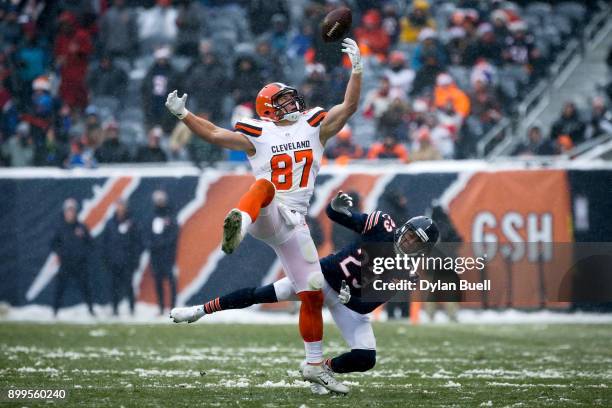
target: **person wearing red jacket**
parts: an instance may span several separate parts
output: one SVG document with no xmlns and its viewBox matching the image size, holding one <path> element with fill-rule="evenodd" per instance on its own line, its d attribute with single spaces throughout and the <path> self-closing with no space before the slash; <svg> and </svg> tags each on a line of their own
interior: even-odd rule
<svg viewBox="0 0 612 408">
<path fill-rule="evenodd" d="M 59 19 L 59 32 L 55 40 L 54 50 L 54 54 L 57 64 L 60 69 L 61 81 L 59 92 L 60 98 L 72 108 L 83 108 L 87 105 L 88 95 L 85 84 L 85 80 L 90 56 L 93 51 L 93 45 L 88 31 L 79 27 L 75 16 L 71 12 L 65 11 L 60 14 Z"/>
<path fill-rule="evenodd" d="M 376 10 L 368 10 L 364 15 L 362 19 L 362 26 L 356 28 L 355 33 L 358 42 L 368 46 L 371 52 L 376 55 L 385 59 L 390 45 L 390 38 L 388 33 L 382 26 L 380 13 Z"/>
</svg>

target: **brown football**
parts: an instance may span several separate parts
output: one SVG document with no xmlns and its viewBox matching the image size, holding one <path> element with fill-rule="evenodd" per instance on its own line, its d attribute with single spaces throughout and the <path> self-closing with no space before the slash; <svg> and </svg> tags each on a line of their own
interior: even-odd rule
<svg viewBox="0 0 612 408">
<path fill-rule="evenodd" d="M 342 40 L 350 30 L 352 22 L 352 14 L 350 9 L 345 7 L 340 7 L 329 12 L 324 19 L 321 26 L 321 31 L 322 37 L 325 42 L 334 42 Z"/>
</svg>

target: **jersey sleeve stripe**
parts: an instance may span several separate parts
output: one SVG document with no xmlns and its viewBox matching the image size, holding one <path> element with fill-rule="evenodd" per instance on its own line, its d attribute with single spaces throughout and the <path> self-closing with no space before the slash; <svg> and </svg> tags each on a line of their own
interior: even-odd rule
<svg viewBox="0 0 612 408">
<path fill-rule="evenodd" d="M 365 233 L 367 231 L 368 227 L 369 221 L 372 215 L 372 213 L 370 213 L 366 219 L 362 233 Z"/>
<path fill-rule="evenodd" d="M 374 226 L 378 224 L 379 218 L 381 214 L 381 213 L 379 210 L 376 214 L 376 217 L 374 222 L 373 223 Z"/>
<path fill-rule="evenodd" d="M 261 136 L 262 132 L 262 128 L 260 128 L 240 122 L 237 122 L 235 126 L 235 130 L 243 133 L 249 136 L 256 137 L 257 137 Z"/>
<path fill-rule="evenodd" d="M 324 119 L 328 112 L 324 110 L 320 110 L 307 120 L 310 126 L 314 127 L 318 126 L 323 119 Z"/>
</svg>

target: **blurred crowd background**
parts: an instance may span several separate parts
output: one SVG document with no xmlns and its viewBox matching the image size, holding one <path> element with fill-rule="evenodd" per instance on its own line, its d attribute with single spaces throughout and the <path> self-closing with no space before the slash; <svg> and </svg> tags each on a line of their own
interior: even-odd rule
<svg viewBox="0 0 612 408">
<path fill-rule="evenodd" d="M 189 161 L 206 165 L 220 161 L 244 161 L 246 156 L 205 144 L 164 109 L 167 93 L 175 89 L 189 94 L 188 109 L 227 128 L 240 117 L 254 116 L 253 101 L 263 84 L 278 80 L 298 87 L 309 106 L 329 107 L 342 100 L 350 69 L 337 43 L 322 42 L 319 25 L 328 11 L 345 4 L 353 10 L 353 36 L 360 45 L 365 61 L 363 98 L 359 112 L 327 147 L 326 158 L 342 164 L 355 159 L 394 159 L 400 161 L 476 158 L 478 141 L 504 118 L 515 116 L 518 103 L 541 81 L 550 75 L 550 66 L 571 38 L 579 37 L 586 24 L 601 5 L 575 1 L 558 3 L 461 0 L 370 1 L 366 0 L 235 0 L 54 0 L 3 1 L 0 6 L 0 166 L 27 166 L 92 167 L 107 163 Z M 612 86 L 608 81 L 585 107 L 568 100 L 553 124 L 531 126 L 514 155 L 556 155 L 612 129 Z M 608 52 L 607 64 L 612 66 L 612 53 Z"/>
</svg>

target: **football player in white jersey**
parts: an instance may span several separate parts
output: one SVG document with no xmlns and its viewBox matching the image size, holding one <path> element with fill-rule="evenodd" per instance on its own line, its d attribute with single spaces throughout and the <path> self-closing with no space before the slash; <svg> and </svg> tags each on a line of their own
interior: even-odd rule
<svg viewBox="0 0 612 408">
<path fill-rule="evenodd" d="M 305 221 L 305 216 L 321 161 L 325 143 L 341 129 L 357 109 L 360 95 L 362 66 L 359 48 L 354 40 L 348 38 L 342 41 L 342 51 L 350 58 L 352 70 L 343 102 L 326 111 L 322 108 L 306 109 L 303 99 L 295 89 L 281 83 L 269 83 L 259 93 L 256 100 L 256 110 L 260 119 L 247 119 L 237 122 L 233 131 L 221 128 L 189 112 L 185 107 L 187 94 L 179 97 L 176 90 L 169 94 L 166 103 L 168 110 L 186 124 L 190 130 L 207 142 L 227 148 L 246 152 L 256 180 L 247 193 L 243 195 L 237 206 L 229 212 L 224 221 L 222 248 L 228 255 L 236 249 L 247 232 L 265 242 L 275 250 L 291 283 L 301 302 L 299 321 L 299 329 L 305 345 L 307 363 L 301 372 L 306 380 L 318 383 L 335 392 L 348 393 L 348 387 L 334 379 L 330 373 L 322 368 L 323 356 L 322 346 L 323 326 L 322 314 L 323 298 L 320 266 L 316 249 Z"/>
</svg>

